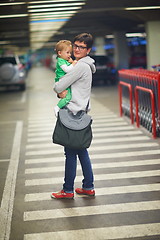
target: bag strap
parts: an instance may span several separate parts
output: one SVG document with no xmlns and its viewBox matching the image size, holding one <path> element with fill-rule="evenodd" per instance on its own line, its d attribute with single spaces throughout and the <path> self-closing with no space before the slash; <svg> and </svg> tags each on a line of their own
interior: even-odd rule
<svg viewBox="0 0 160 240">
<path fill-rule="evenodd" d="M 85 110 L 86 114 L 89 107 L 89 99 Z"/>
</svg>

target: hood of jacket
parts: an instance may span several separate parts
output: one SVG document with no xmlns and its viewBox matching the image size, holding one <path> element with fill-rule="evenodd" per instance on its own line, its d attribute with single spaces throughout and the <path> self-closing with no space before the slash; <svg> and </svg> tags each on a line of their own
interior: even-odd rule
<svg viewBox="0 0 160 240">
<path fill-rule="evenodd" d="M 90 57 L 91 56 L 87 56 L 82 58 L 78 61 L 80 62 L 84 62 L 90 66 L 92 73 L 95 73 L 96 72 L 96 68 L 94 62 L 95 64 L 95 60 Z"/>
</svg>

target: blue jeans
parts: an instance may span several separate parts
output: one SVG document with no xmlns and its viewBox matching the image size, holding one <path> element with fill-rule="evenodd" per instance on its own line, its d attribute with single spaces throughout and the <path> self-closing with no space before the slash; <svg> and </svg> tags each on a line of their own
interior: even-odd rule
<svg viewBox="0 0 160 240">
<path fill-rule="evenodd" d="M 91 164 L 89 156 L 87 149 L 75 150 L 77 149 L 70 149 L 66 147 L 64 149 L 64 153 L 66 157 L 65 166 L 65 176 L 64 180 L 63 189 L 65 192 L 73 192 L 74 190 L 74 181 L 76 176 L 77 162 L 77 155 L 78 157 L 81 165 L 84 178 L 82 182 L 82 188 L 84 188 L 86 190 L 90 190 L 94 188 L 93 181 L 94 181 L 93 177 L 93 173 Z"/>
</svg>

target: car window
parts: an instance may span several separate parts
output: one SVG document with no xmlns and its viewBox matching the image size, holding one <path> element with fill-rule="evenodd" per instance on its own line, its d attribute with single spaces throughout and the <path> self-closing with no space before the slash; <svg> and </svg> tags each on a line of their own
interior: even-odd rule
<svg viewBox="0 0 160 240">
<path fill-rule="evenodd" d="M 14 65 L 18 64 L 16 63 L 16 59 L 13 57 L 1 57 L 0 60 L 0 66 L 5 63 L 12 63 Z"/>
</svg>

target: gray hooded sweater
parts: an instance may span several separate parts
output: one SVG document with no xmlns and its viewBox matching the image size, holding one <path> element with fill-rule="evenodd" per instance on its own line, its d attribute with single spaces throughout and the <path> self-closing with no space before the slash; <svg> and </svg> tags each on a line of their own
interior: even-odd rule
<svg viewBox="0 0 160 240">
<path fill-rule="evenodd" d="M 92 73 L 95 73 L 96 69 L 94 64 L 94 60 L 91 57 L 87 56 L 85 57 L 80 59 L 74 67 L 73 69 L 60 79 L 60 81 L 55 83 L 55 87 L 54 88 L 55 92 L 60 93 L 66 89 L 66 88 L 71 86 L 72 95 L 72 99 L 71 100 L 67 105 L 67 106 L 72 112 L 76 114 L 77 112 L 81 110 L 85 110 L 87 105 L 90 98 L 92 81 Z"/>
</svg>

